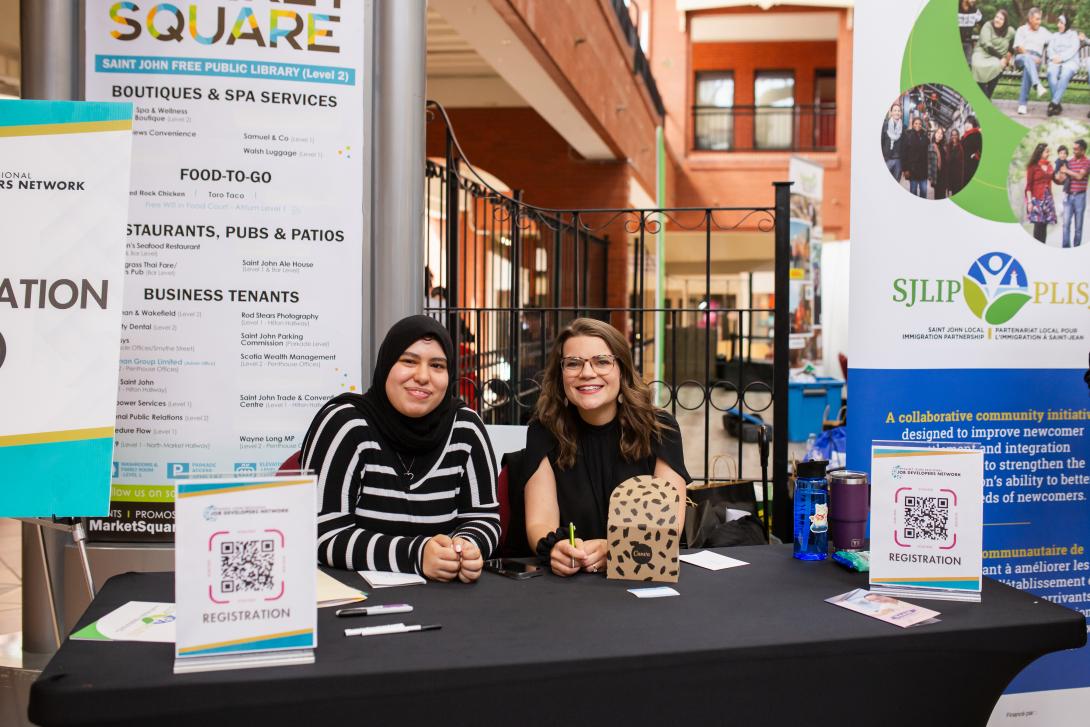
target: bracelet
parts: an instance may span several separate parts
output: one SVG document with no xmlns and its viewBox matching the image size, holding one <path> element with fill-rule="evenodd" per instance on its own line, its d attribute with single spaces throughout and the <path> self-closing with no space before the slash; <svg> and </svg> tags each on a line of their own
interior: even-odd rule
<svg viewBox="0 0 1090 727">
<path fill-rule="evenodd" d="M 563 528 L 558 528 L 557 530 L 549 533 L 538 541 L 535 551 L 539 559 L 551 570 L 551 551 L 556 543 L 566 539 Z"/>
</svg>

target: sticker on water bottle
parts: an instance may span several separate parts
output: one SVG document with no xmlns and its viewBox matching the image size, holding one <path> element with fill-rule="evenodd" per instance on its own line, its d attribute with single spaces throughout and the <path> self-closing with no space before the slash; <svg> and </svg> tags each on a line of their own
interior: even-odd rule
<svg viewBox="0 0 1090 727">
<path fill-rule="evenodd" d="M 815 513 L 809 517 L 810 523 L 810 530 L 814 533 L 823 533 L 828 531 L 828 504 L 826 503 L 815 504 Z"/>
</svg>

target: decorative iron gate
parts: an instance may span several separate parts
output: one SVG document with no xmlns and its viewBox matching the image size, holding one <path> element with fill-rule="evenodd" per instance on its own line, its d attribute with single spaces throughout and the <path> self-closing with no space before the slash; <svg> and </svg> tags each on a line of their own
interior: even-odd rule
<svg viewBox="0 0 1090 727">
<path fill-rule="evenodd" d="M 451 372 L 462 397 L 490 424 L 526 424 L 532 415 L 547 354 L 559 331 L 574 318 L 584 316 L 607 321 L 629 336 L 638 370 L 655 393 L 658 405 L 672 412 L 686 428 L 703 427 L 703 467 L 689 467 L 696 481 L 714 479 L 712 427 L 753 416 L 766 419 L 771 409 L 773 532 L 786 541 L 791 539 L 790 505 L 787 490 L 788 260 L 789 183 L 776 183 L 774 207 L 546 210 L 524 202 L 520 190 L 502 191 L 466 160 L 443 108 L 431 101 L 428 122 L 446 124 L 445 158 L 427 161 L 425 195 L 427 216 L 425 290 L 434 291 L 424 312 L 445 320 L 460 355 Z M 713 234 L 747 227 L 775 235 L 775 307 L 712 307 L 711 276 Z M 704 235 L 704 305 L 696 307 L 658 307 L 649 299 L 647 273 L 656 235 L 663 228 Z M 610 239 L 627 240 L 627 307 L 610 307 L 608 265 Z M 754 318 L 774 316 L 773 362 L 752 360 Z M 733 447 L 740 478 L 761 480 L 761 474 L 745 470 L 741 425 Z M 661 378 L 655 378 L 656 329 L 663 332 Z M 687 462 L 693 462 L 691 436 L 685 436 Z M 729 357 L 717 355 L 721 342 L 728 342 Z"/>
</svg>

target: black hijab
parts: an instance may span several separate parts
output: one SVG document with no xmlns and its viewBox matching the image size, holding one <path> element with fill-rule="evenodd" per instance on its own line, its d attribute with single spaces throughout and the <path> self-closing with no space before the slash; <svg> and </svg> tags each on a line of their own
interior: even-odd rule
<svg viewBox="0 0 1090 727">
<path fill-rule="evenodd" d="M 357 402 L 357 406 L 370 424 L 376 427 L 391 446 L 407 454 L 422 454 L 433 451 L 444 444 L 451 429 L 458 409 L 466 405 L 453 395 L 457 383 L 451 379 L 441 402 L 433 411 L 421 417 L 409 417 L 396 410 L 386 396 L 385 387 L 390 371 L 404 352 L 416 341 L 427 338 L 438 342 L 445 353 L 449 368 L 454 362 L 453 344 L 447 331 L 436 319 L 423 315 L 415 315 L 403 319 L 391 327 L 380 347 L 376 359 L 371 387 Z"/>
</svg>

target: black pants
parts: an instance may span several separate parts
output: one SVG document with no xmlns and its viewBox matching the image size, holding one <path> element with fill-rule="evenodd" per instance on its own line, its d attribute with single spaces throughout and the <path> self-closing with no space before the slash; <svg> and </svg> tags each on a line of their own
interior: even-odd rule
<svg viewBox="0 0 1090 727">
<path fill-rule="evenodd" d="M 1047 235 L 1047 229 L 1048 223 L 1043 222 L 1034 223 L 1033 238 L 1045 244 Z"/>
<path fill-rule="evenodd" d="M 987 98 L 991 99 L 1000 78 L 998 75 L 997 77 L 987 82 L 977 83 Z"/>
</svg>

